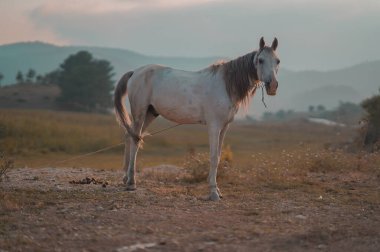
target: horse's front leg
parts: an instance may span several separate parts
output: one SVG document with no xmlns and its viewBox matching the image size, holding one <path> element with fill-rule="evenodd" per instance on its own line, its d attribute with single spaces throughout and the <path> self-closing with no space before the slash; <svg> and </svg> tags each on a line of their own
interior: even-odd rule
<svg viewBox="0 0 380 252">
<path fill-rule="evenodd" d="M 219 136 L 218 149 L 218 151 L 219 161 L 221 157 L 223 144 L 224 138 L 229 126 L 229 124 L 226 124 L 221 130 Z M 220 198 L 222 198 L 223 197 L 219 188 L 217 186 L 217 191 L 218 193 Z M 219 162 L 220 164 L 220 161 Z"/>
<path fill-rule="evenodd" d="M 218 147 L 219 147 L 219 137 L 221 129 L 220 127 L 216 126 L 210 126 L 209 129 L 209 133 L 210 155 L 210 170 L 208 178 L 208 180 L 210 188 L 210 194 L 209 199 L 213 201 L 217 201 L 220 200 L 220 196 L 218 190 L 216 179 L 217 174 L 217 170 L 220 158 Z"/>
</svg>

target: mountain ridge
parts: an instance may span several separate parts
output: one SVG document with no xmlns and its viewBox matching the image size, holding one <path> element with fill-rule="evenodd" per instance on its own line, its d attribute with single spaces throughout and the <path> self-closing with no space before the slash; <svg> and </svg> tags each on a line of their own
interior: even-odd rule
<svg viewBox="0 0 380 252">
<path fill-rule="evenodd" d="M 250 105 L 250 112 L 258 115 L 265 111 L 275 111 L 281 109 L 306 110 L 309 105 L 324 105 L 327 109 L 338 105 L 340 101 L 357 103 L 370 96 L 377 94 L 380 86 L 380 78 L 378 73 L 380 69 L 380 60 L 375 61 L 367 61 L 344 68 L 326 71 L 314 70 L 305 70 L 297 71 L 281 68 L 279 74 L 279 88 L 277 97 L 270 97 L 266 99 L 269 109 L 257 104 L 262 101 L 256 97 Z M 126 49 L 88 46 L 60 46 L 39 41 L 35 42 L 19 42 L 0 46 L 0 71 L 4 76 L 1 85 L 14 83 L 16 74 L 19 70 L 26 73 L 29 68 L 33 68 L 39 74 L 44 74 L 54 70 L 70 55 L 82 50 L 90 51 L 95 58 L 108 60 L 113 65 L 115 74 L 114 79 L 115 81 L 124 73 L 146 64 L 160 64 L 184 70 L 200 70 L 214 63 L 224 57 L 209 57 L 199 58 L 179 57 L 149 56 Z"/>
</svg>

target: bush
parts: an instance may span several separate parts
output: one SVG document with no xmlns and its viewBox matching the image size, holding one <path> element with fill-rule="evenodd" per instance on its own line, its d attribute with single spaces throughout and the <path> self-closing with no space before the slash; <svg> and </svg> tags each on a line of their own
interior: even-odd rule
<svg viewBox="0 0 380 252">
<path fill-rule="evenodd" d="M 368 99 L 367 99 L 362 102 L 361 106 L 366 110 L 367 114 L 364 119 L 363 142 L 364 146 L 370 150 L 370 151 L 374 151 L 379 150 L 380 146 L 380 94 L 373 97 Z"/>
<path fill-rule="evenodd" d="M 185 162 L 184 167 L 187 171 L 189 176 L 185 177 L 185 181 L 191 183 L 197 183 L 207 181 L 208 176 L 210 168 L 210 162 L 208 153 L 190 153 Z M 231 165 L 233 157 L 233 152 L 228 144 L 222 151 L 220 162 L 218 168 L 217 178 L 222 179 L 227 176 L 226 175 L 234 170 Z"/>
</svg>

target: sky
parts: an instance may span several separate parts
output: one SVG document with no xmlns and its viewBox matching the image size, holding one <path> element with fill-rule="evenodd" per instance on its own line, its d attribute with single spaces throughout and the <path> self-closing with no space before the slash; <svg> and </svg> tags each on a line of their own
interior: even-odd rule
<svg viewBox="0 0 380 252">
<path fill-rule="evenodd" d="M 23 0 L 0 0 L 0 45 L 24 41 L 39 41 L 61 45 L 83 45 L 129 49 L 146 55 L 200 57 L 215 56 L 234 58 L 258 48 L 260 36 L 264 36 L 268 45 L 276 36 L 279 41 L 278 52 L 283 66 L 291 70 L 328 70 L 341 68 L 368 61 L 380 60 L 380 0 L 195 0 Z"/>
</svg>

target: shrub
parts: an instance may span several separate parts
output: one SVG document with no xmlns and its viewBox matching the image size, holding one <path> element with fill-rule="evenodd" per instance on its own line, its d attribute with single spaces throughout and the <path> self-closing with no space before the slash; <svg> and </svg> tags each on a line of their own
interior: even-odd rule
<svg viewBox="0 0 380 252">
<path fill-rule="evenodd" d="M 375 151 L 380 149 L 380 94 L 373 97 L 365 100 L 364 100 L 361 105 L 366 110 L 367 114 L 364 119 L 363 136 L 363 142 L 364 146 L 368 148 L 371 151 Z"/>
<path fill-rule="evenodd" d="M 188 177 L 185 177 L 185 181 L 191 183 L 196 183 L 203 182 L 207 180 L 210 168 L 210 162 L 208 153 L 190 153 L 186 159 L 184 164 L 184 168 L 188 171 Z M 227 174 L 229 174 L 234 171 L 234 170 L 231 164 L 233 159 L 233 152 L 228 144 L 222 151 L 220 162 L 218 167 L 218 171 L 217 175 L 219 179 L 225 178 Z"/>
<path fill-rule="evenodd" d="M 184 164 L 184 168 L 185 168 L 188 174 L 188 176 L 183 179 L 187 182 L 192 183 L 197 183 L 205 181 L 207 180 L 210 164 L 209 159 L 209 155 L 206 153 L 194 153 L 196 154 L 189 155 L 186 159 Z"/>
</svg>

